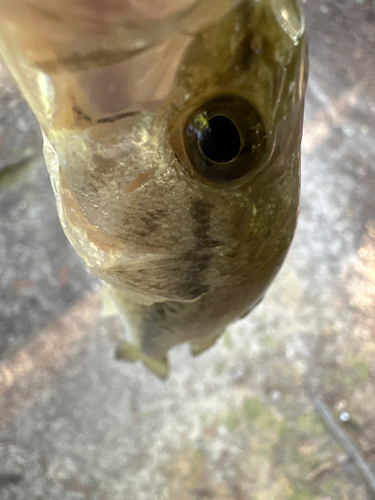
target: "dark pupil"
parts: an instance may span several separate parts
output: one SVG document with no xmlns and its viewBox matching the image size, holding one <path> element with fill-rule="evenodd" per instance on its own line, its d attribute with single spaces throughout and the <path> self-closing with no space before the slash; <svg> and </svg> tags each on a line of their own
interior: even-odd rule
<svg viewBox="0 0 375 500">
<path fill-rule="evenodd" d="M 231 120 L 224 116 L 214 116 L 208 121 L 209 127 L 204 132 L 202 138 L 198 141 L 202 152 L 206 158 L 214 162 L 224 163 L 232 160 L 237 157 L 238 153 L 240 152 L 241 140 L 237 128 Z"/>
</svg>

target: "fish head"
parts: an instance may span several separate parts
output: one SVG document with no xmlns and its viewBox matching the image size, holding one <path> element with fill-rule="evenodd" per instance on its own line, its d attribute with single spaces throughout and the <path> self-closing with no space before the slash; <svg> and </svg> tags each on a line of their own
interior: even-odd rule
<svg viewBox="0 0 375 500">
<path fill-rule="evenodd" d="M 303 18 L 294 0 L 261 0 L 243 2 L 220 19 L 196 32 L 175 34 L 163 49 L 163 58 L 152 62 L 147 58 L 151 79 L 160 64 L 168 78 L 163 88 L 159 86 L 137 98 L 121 97 L 133 106 L 113 119 L 93 120 L 93 113 L 81 112 L 77 117 L 87 125 L 77 134 L 76 129 L 56 135 L 53 142 L 57 155 L 61 216 L 68 235 L 90 269 L 115 287 L 144 296 L 144 301 L 194 301 L 206 294 L 218 297 L 218 304 L 237 301 L 236 313 L 249 307 L 262 295 L 279 268 L 291 243 L 296 224 L 299 200 L 299 171 L 304 89 L 306 81 L 306 61 Z M 131 59 L 122 64 L 125 85 L 136 61 Z M 151 85 L 146 76 L 142 86 Z"/>
<path fill-rule="evenodd" d="M 16 57 L 6 56 L 11 43 L 0 46 L 2 53 L 38 118 L 45 136 L 44 150 L 64 231 L 90 270 L 110 284 L 133 332 L 138 332 L 140 350 L 154 359 L 164 360 L 167 349 L 180 342 L 205 337 L 214 340 L 228 323 L 250 311 L 259 301 L 282 264 L 293 237 L 298 215 L 300 178 L 300 150 L 307 61 L 303 16 L 296 0 L 207 0 L 200 2 L 185 2 L 183 10 L 168 17 L 129 21 L 128 3 L 116 3 L 114 12 L 98 0 L 87 8 L 100 10 L 90 20 L 74 1 L 50 3 L 60 8 L 58 15 L 45 14 L 47 7 L 33 11 L 45 21 L 44 30 L 24 31 L 27 36 L 35 36 L 34 44 L 24 38 Z M 65 16 L 68 30 L 57 33 L 55 26 Z M 43 45 L 40 34 L 51 40 L 46 51 L 36 50 Z M 4 15 L 0 27 L 5 34 Z"/>
</svg>

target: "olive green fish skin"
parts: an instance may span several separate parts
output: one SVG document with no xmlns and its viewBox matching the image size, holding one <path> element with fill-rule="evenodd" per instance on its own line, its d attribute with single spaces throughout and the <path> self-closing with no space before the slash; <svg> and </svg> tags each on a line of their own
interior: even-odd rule
<svg viewBox="0 0 375 500">
<path fill-rule="evenodd" d="M 168 49 L 174 66 L 169 92 L 158 99 L 140 100 L 139 106 L 124 107 L 115 115 L 98 118 L 89 106 L 75 106 L 71 115 L 54 114 L 54 126 L 45 127 L 45 153 L 57 198 L 59 213 L 66 234 L 89 268 L 110 285 L 112 293 L 124 317 L 128 339 L 118 350 L 118 358 L 139 359 L 163 378 L 168 372 L 167 351 L 177 344 L 190 341 L 194 353 L 198 353 L 213 343 L 228 324 L 250 311 L 260 300 L 281 266 L 293 238 L 298 214 L 300 179 L 300 151 L 307 58 L 302 15 L 295 0 L 259 0 L 242 2 L 220 19 L 185 37 L 180 59 L 173 59 L 173 42 Z M 201 155 L 199 148 L 192 156 L 186 146 L 186 125 L 196 110 L 204 110 L 209 102 L 225 102 L 221 115 L 233 117 L 236 108 L 245 110 L 238 118 L 246 124 L 247 112 L 241 103 L 246 102 L 260 115 L 262 125 L 247 124 L 260 138 L 257 152 L 243 174 L 227 182 L 206 178 L 194 159 Z M 227 165 L 229 170 L 245 156 L 242 152 Z M 51 77 L 56 87 L 63 77 L 59 74 Z"/>
</svg>

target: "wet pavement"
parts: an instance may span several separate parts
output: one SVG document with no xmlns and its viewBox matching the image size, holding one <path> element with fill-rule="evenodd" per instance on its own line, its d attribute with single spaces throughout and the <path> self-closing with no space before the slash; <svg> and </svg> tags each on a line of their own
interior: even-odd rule
<svg viewBox="0 0 375 500">
<path fill-rule="evenodd" d="M 125 364 L 114 360 L 114 350 L 123 334 L 119 317 L 102 315 L 103 300 L 98 280 L 86 271 L 58 225 L 54 199 L 41 156 L 27 162 L 22 156 L 10 162 L 18 166 L 1 170 L 0 185 L 0 500 L 208 500 L 323 500 L 374 500 L 375 454 L 375 79 L 375 14 L 372 2 L 309 0 L 305 3 L 310 44 L 310 82 L 307 96 L 303 158 L 301 214 L 297 233 L 286 263 L 260 306 L 247 318 L 232 325 L 215 346 L 195 359 L 184 345 L 171 352 L 171 375 L 163 383 L 139 364 Z"/>
</svg>

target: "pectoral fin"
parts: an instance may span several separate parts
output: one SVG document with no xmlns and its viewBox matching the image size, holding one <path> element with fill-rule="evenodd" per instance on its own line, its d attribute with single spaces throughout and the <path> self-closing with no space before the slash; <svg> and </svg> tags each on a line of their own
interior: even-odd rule
<svg viewBox="0 0 375 500">
<path fill-rule="evenodd" d="M 146 367 L 155 374 L 162 379 L 166 378 L 169 372 L 169 364 L 167 359 L 165 356 L 165 360 L 158 361 L 148 356 L 143 353 L 136 347 L 132 344 L 124 340 L 118 347 L 116 353 L 116 357 L 117 359 L 129 362 L 134 362 L 140 359 Z"/>
</svg>

